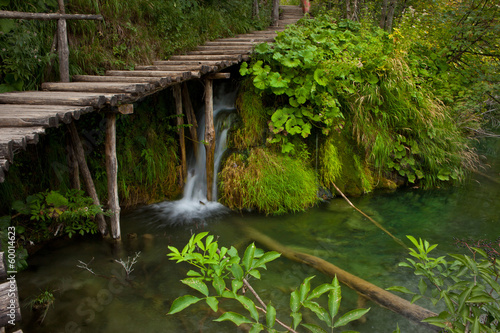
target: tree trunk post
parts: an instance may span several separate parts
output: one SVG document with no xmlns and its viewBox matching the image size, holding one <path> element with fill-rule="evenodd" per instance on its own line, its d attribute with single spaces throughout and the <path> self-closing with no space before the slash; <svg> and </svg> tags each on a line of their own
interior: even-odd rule
<svg viewBox="0 0 500 333">
<path fill-rule="evenodd" d="M 176 122 L 177 124 L 179 137 L 181 153 L 182 180 L 182 184 L 184 183 L 187 177 L 187 164 L 185 143 L 185 139 L 183 115 L 182 111 L 183 107 L 182 98 L 181 88 L 180 84 L 173 85 L 173 93 L 175 101 L 177 118 Z"/>
<path fill-rule="evenodd" d="M 188 123 L 193 125 L 189 127 L 191 138 L 193 142 L 193 148 L 194 156 L 197 156 L 198 141 L 197 130 L 198 126 L 196 118 L 194 111 L 189 94 L 189 92 L 186 81 L 184 82 L 182 88 L 182 98 L 185 111 Z"/>
<path fill-rule="evenodd" d="M 72 141 L 73 146 L 82 176 L 87 192 L 92 199 L 94 204 L 100 206 L 100 202 L 96 191 L 92 177 L 85 159 L 84 151 L 75 123 L 71 122 L 68 126 Z M 108 233 L 106 222 L 102 214 L 98 214 L 96 217 L 98 224 L 99 230 L 103 236 L 106 236 Z"/>
<path fill-rule="evenodd" d="M 118 180 L 117 175 L 118 169 L 118 165 L 116 153 L 116 114 L 111 112 L 106 114 L 106 131 L 105 148 L 106 164 L 108 195 L 108 209 L 112 214 L 110 217 L 110 223 L 111 235 L 114 240 L 121 240 L 120 219 L 120 211 L 121 211 L 119 203 L 118 186 Z"/>
<path fill-rule="evenodd" d="M 253 7 L 253 16 L 258 19 L 259 17 L 259 0 L 254 0 Z"/>
<path fill-rule="evenodd" d="M 71 139 L 69 136 L 67 136 L 66 145 L 67 161 L 69 170 L 70 184 L 71 188 L 74 189 L 80 190 L 81 189 L 81 185 L 79 175 L 79 167 L 78 162 L 75 155 L 74 150 Z"/>
<path fill-rule="evenodd" d="M 62 18 L 58 20 L 58 49 L 59 59 L 60 81 L 63 82 L 70 82 L 69 71 L 69 51 L 67 35 L 67 25 L 65 19 Z M 65 14 L 64 0 L 58 0 L 60 14 Z"/>
<path fill-rule="evenodd" d="M 207 200 L 212 202 L 213 198 L 212 191 L 212 186 L 214 175 L 214 164 L 215 142 L 215 134 L 213 114 L 213 80 L 209 79 L 205 79 L 205 134 L 204 141 L 205 139 L 206 159 L 206 167 L 207 189 Z"/>
<path fill-rule="evenodd" d="M 276 27 L 278 26 L 279 16 L 279 0 L 273 0 L 272 17 L 272 26 Z"/>
</svg>

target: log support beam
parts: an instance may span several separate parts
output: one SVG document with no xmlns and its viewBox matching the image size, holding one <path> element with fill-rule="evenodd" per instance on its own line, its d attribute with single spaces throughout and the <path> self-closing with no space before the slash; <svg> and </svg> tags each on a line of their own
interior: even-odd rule
<svg viewBox="0 0 500 333">
<path fill-rule="evenodd" d="M 105 147 L 108 193 L 108 209 L 111 213 L 110 220 L 111 235 L 114 240 L 121 240 L 120 219 L 120 210 L 118 191 L 118 182 L 117 177 L 118 169 L 118 165 L 116 153 L 116 113 L 108 113 L 106 116 L 106 134 Z"/>
<path fill-rule="evenodd" d="M 69 49 L 67 35 L 67 26 L 66 21 L 63 17 L 58 20 L 58 45 L 59 59 L 60 81 L 63 82 L 70 82 L 69 71 Z M 60 14 L 65 14 L 64 0 L 58 0 Z"/>
<path fill-rule="evenodd" d="M 213 198 L 212 187 L 214 176 L 214 164 L 215 142 L 215 133 L 213 113 L 213 80 L 208 78 L 205 81 L 205 135 L 204 137 L 206 153 L 206 168 L 207 190 L 207 200 L 212 202 Z"/>
<path fill-rule="evenodd" d="M 185 184 L 184 183 L 187 177 L 187 163 L 185 141 L 184 125 L 183 114 L 182 110 L 183 108 L 181 88 L 180 84 L 178 84 L 173 86 L 173 93 L 175 101 L 177 119 L 176 123 L 178 128 L 179 139 L 181 152 L 181 161 L 182 175 L 181 184 Z"/>
<path fill-rule="evenodd" d="M 92 199 L 94 204 L 100 206 L 100 203 L 94 184 L 91 174 L 85 159 L 85 154 L 75 123 L 71 122 L 68 126 L 69 131 L 71 136 L 72 143 L 75 155 L 78 162 L 79 168 L 82 175 L 83 181 L 86 188 L 88 194 Z M 102 214 L 98 214 L 96 217 L 99 230 L 103 236 L 107 236 L 108 232 L 106 222 Z"/>
</svg>

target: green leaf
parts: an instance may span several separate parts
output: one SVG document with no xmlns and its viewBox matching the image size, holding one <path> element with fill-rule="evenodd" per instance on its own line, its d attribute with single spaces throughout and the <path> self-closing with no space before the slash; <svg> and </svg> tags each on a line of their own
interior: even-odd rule
<svg viewBox="0 0 500 333">
<path fill-rule="evenodd" d="M 209 291 L 207 285 L 200 279 L 202 278 L 188 278 L 181 280 L 181 282 L 194 289 L 198 291 L 204 295 L 207 296 L 209 295 Z"/>
<path fill-rule="evenodd" d="M 370 309 L 370 308 L 366 309 L 357 309 L 350 311 L 349 312 L 345 314 L 335 322 L 334 327 L 340 327 L 345 325 L 352 321 L 356 320 L 360 318 L 367 313 Z"/>
<path fill-rule="evenodd" d="M 496 300 L 492 297 L 487 294 L 484 293 L 484 294 L 477 296 L 471 297 L 465 301 L 468 303 L 485 303 L 496 302 Z"/>
<path fill-rule="evenodd" d="M 300 306 L 299 292 L 296 288 L 291 294 L 290 299 L 290 309 L 293 311 L 291 312 L 296 312 L 299 310 Z"/>
<path fill-rule="evenodd" d="M 219 296 L 222 296 L 222 294 L 225 288 L 225 282 L 223 278 L 219 276 L 215 276 L 212 284 L 216 291 Z"/>
<path fill-rule="evenodd" d="M 319 297 L 325 293 L 329 291 L 335 289 L 333 288 L 335 287 L 330 284 L 322 284 L 314 289 L 307 298 L 307 300 L 311 300 Z"/>
<path fill-rule="evenodd" d="M 237 293 L 239 289 L 240 290 L 243 285 L 243 281 L 241 280 L 231 280 L 232 291 L 235 293 Z"/>
<path fill-rule="evenodd" d="M 407 294 L 416 294 L 405 287 L 401 286 L 393 286 L 388 288 L 385 290 L 394 291 L 395 291 Z M 409 265 L 407 264 L 405 265 L 409 267 Z M 404 264 L 406 263 L 401 263 Z M 401 264 L 400 266 L 402 266 Z"/>
<path fill-rule="evenodd" d="M 299 298 L 300 302 L 303 302 L 306 298 L 310 290 L 310 280 L 314 278 L 316 276 L 309 276 L 311 277 L 307 277 L 300 286 L 299 293 Z"/>
<path fill-rule="evenodd" d="M 220 322 L 225 321 L 229 321 L 233 322 L 236 326 L 239 326 L 245 323 L 252 323 L 252 321 L 240 314 L 233 312 L 226 312 L 218 318 L 213 321 Z"/>
<path fill-rule="evenodd" d="M 276 318 L 276 309 L 270 304 L 268 304 L 267 309 L 266 318 L 266 322 L 267 326 L 271 328 L 274 326 Z"/>
<path fill-rule="evenodd" d="M 255 268 L 261 267 L 265 268 L 265 264 L 276 259 L 280 257 L 281 255 L 280 253 L 273 251 L 269 251 L 271 252 L 266 252 L 263 256 L 258 259 L 254 266 Z"/>
<path fill-rule="evenodd" d="M 219 303 L 216 297 L 210 296 L 212 297 L 207 297 L 205 300 L 207 304 L 213 310 L 211 311 L 217 312 L 218 310 L 218 303 Z"/>
<path fill-rule="evenodd" d="M 299 325 L 302 320 L 302 314 L 299 312 L 292 312 L 290 316 L 292 317 L 293 321 L 293 328 L 296 329 L 298 325 Z"/>
<path fill-rule="evenodd" d="M 412 304 L 423 297 L 422 295 L 416 294 L 412 297 L 411 302 Z"/>
<path fill-rule="evenodd" d="M 235 279 L 240 280 L 243 278 L 244 274 L 243 270 L 239 264 L 232 264 L 231 267 L 231 272 Z"/>
<path fill-rule="evenodd" d="M 337 314 L 340 306 L 341 298 L 341 289 L 337 279 L 335 275 L 333 282 L 332 283 L 332 284 L 334 288 L 331 290 L 328 296 L 328 305 L 329 309 L 330 319 L 333 319 Z"/>
<path fill-rule="evenodd" d="M 196 303 L 201 300 L 200 298 L 190 295 L 186 295 L 178 298 L 173 302 L 169 312 L 167 313 L 170 314 L 174 314 L 183 310 L 189 306 Z"/>
<path fill-rule="evenodd" d="M 259 315 L 257 311 L 256 307 L 253 301 L 247 297 L 241 295 L 236 297 L 236 300 L 246 308 L 244 309 L 248 310 L 252 318 L 257 322 L 259 321 Z"/>
<path fill-rule="evenodd" d="M 418 285 L 419 290 L 421 295 L 424 295 L 427 289 L 427 285 L 424 280 L 425 279 L 421 278 Z"/>
<path fill-rule="evenodd" d="M 314 333 L 328 333 L 325 330 L 318 326 L 313 324 L 301 324 L 301 325 L 309 330 Z"/>
<path fill-rule="evenodd" d="M 312 301 L 305 301 L 303 304 L 304 307 L 307 308 L 316 314 L 319 319 L 327 323 L 328 324 L 331 322 L 329 316 L 328 317 L 328 312 L 317 303 Z"/>
<path fill-rule="evenodd" d="M 242 261 L 243 266 L 244 266 L 247 271 L 250 271 L 252 267 L 252 263 L 254 258 L 255 248 L 255 244 L 253 243 L 249 245 L 245 251 Z"/>
<path fill-rule="evenodd" d="M 253 323 L 252 327 L 249 332 L 250 333 L 258 333 L 262 331 L 263 329 L 264 331 L 264 326 L 262 324 L 258 323 Z"/>
</svg>

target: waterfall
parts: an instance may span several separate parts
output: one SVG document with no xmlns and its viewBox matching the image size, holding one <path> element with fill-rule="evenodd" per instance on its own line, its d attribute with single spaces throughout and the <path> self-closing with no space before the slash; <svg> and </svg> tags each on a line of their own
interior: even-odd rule
<svg viewBox="0 0 500 333">
<path fill-rule="evenodd" d="M 197 143 L 197 157 L 191 151 L 188 160 L 188 174 L 183 193 L 183 198 L 176 201 L 168 201 L 152 205 L 148 207 L 151 223 L 158 227 L 169 225 L 176 225 L 196 223 L 204 223 L 208 219 L 227 214 L 230 211 L 224 206 L 217 202 L 217 176 L 222 158 L 227 146 L 227 136 L 231 125 L 236 118 L 235 105 L 235 101 L 236 93 L 235 89 L 225 84 L 223 84 L 214 88 L 214 124 L 216 137 L 216 141 L 214 159 L 214 172 L 213 183 L 209 190 L 211 190 L 213 195 L 214 201 L 207 201 L 206 152 L 204 144 L 201 142 Z M 205 125 L 204 107 L 198 113 L 198 137 L 200 141 L 204 139 Z"/>
</svg>

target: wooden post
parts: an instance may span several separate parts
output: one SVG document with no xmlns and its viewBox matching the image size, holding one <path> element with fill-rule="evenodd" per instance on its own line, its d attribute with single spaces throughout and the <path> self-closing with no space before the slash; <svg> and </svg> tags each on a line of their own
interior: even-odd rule
<svg viewBox="0 0 500 333">
<path fill-rule="evenodd" d="M 272 26 L 278 27 L 279 15 L 279 0 L 273 0 L 272 17 Z"/>
<path fill-rule="evenodd" d="M 118 191 L 118 185 L 117 178 L 118 166 L 116 152 L 116 114 L 111 112 L 106 114 L 106 138 L 105 143 L 106 165 L 108 193 L 108 209 L 112 214 L 110 218 L 111 237 L 116 240 L 121 240 L 120 221 L 120 211 Z"/>
<path fill-rule="evenodd" d="M 180 84 L 173 85 L 173 93 L 175 101 L 176 106 L 177 124 L 180 144 L 181 154 L 182 179 L 182 184 L 184 183 L 187 177 L 187 164 L 185 143 L 184 130 L 183 124 L 184 125 L 182 109 L 182 99 L 181 88 Z"/>
<path fill-rule="evenodd" d="M 71 137 L 74 150 L 79 166 L 85 186 L 89 195 L 92 199 L 95 205 L 100 205 L 99 199 L 97 195 L 92 177 L 85 159 L 84 150 L 76 127 L 75 123 L 71 122 L 68 127 Z M 99 230 L 103 236 L 106 236 L 108 233 L 106 222 L 102 214 L 99 214 L 95 217 L 97 218 L 98 226 Z"/>
<path fill-rule="evenodd" d="M 71 188 L 80 190 L 79 189 L 81 188 L 79 173 L 79 167 L 78 162 L 75 156 L 74 150 L 71 139 L 68 135 L 67 137 L 67 142 L 66 146 L 67 160 L 69 170 L 70 184 Z"/>
<path fill-rule="evenodd" d="M 212 190 L 212 186 L 214 175 L 214 163 L 215 141 L 215 134 L 213 114 L 213 80 L 209 79 L 205 79 L 205 135 L 204 139 L 206 143 L 205 144 L 206 153 L 207 193 L 207 201 L 213 201 Z"/>
<path fill-rule="evenodd" d="M 63 17 L 58 20 L 58 46 L 59 58 L 60 80 L 62 82 L 70 82 L 69 71 L 69 51 L 67 35 L 67 28 L 66 21 Z M 64 0 L 58 0 L 60 14 L 65 14 Z"/>
<path fill-rule="evenodd" d="M 191 136 L 193 143 L 193 149 L 194 155 L 196 158 L 197 154 L 198 141 L 197 130 L 198 126 L 196 118 L 194 111 L 189 94 L 189 92 L 186 81 L 184 82 L 182 88 L 182 98 L 185 111 L 188 123 L 192 125 L 189 128 Z"/>
</svg>

